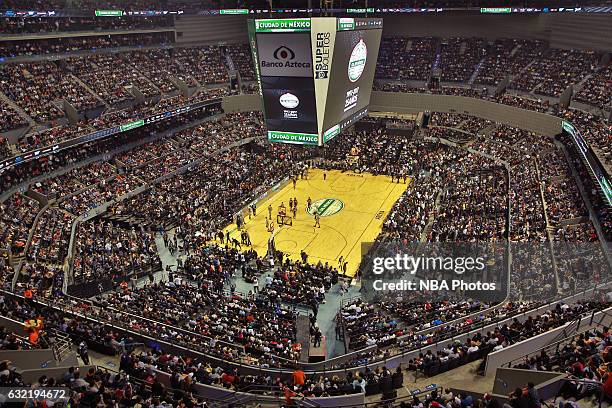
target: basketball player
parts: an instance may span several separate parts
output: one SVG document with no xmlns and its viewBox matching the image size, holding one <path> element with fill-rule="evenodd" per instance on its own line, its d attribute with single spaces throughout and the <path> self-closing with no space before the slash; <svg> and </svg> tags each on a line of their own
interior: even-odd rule
<svg viewBox="0 0 612 408">
<path fill-rule="evenodd" d="M 297 177 L 294 177 L 292 178 L 293 184 L 294 191 L 296 189 Z"/>
<path fill-rule="evenodd" d="M 293 214 L 293 218 L 295 219 L 297 214 L 297 205 L 294 201 L 294 206 L 292 210 Z"/>
<path fill-rule="evenodd" d="M 271 204 L 269 204 L 268 208 L 269 218 L 272 219 L 272 213 L 273 209 Z"/>
<path fill-rule="evenodd" d="M 307 211 L 310 211 L 311 207 L 312 201 L 310 197 L 308 197 L 307 202 Z"/>
<path fill-rule="evenodd" d="M 326 172 L 324 172 L 323 175 L 323 180 L 325 181 L 327 176 Z"/>
<path fill-rule="evenodd" d="M 294 207 L 293 198 L 290 198 L 289 201 L 289 210 L 292 211 L 293 211 L 293 205 Z"/>
<path fill-rule="evenodd" d="M 315 224 L 314 227 L 316 227 L 320 228 L 320 217 L 319 213 L 315 211 L 314 216 L 315 220 Z"/>
</svg>

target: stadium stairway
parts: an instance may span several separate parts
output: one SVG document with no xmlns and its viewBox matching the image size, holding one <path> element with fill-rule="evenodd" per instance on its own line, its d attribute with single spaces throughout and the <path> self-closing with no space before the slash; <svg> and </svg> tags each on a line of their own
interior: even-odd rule
<svg viewBox="0 0 612 408">
<path fill-rule="evenodd" d="M 435 214 L 439 209 L 440 208 L 440 204 L 442 192 L 438 192 L 435 199 L 434 209 L 431 213 L 427 223 L 420 237 L 420 241 L 423 242 L 427 241 L 427 238 L 433 226 Z"/>
<path fill-rule="evenodd" d="M 476 67 L 474 71 L 470 77 L 468 83 L 469 85 L 473 85 L 475 81 L 478 76 L 479 72 L 484 64 L 487 57 L 488 56 L 484 56 L 479 62 Z"/>
<path fill-rule="evenodd" d="M 301 314 L 297 316 L 296 323 L 296 341 L 302 345 L 300 359 L 301 362 L 308 362 L 308 359 L 310 351 L 310 324 L 308 316 Z"/>
</svg>

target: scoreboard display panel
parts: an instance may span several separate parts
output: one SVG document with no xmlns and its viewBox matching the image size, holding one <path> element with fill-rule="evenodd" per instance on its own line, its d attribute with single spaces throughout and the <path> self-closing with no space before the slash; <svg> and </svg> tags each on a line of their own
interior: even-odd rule
<svg viewBox="0 0 612 408">
<path fill-rule="evenodd" d="M 332 85 L 328 92 L 323 127 L 324 131 L 323 135 L 325 143 L 366 114 L 370 99 L 382 33 L 382 29 L 357 29 L 350 21 L 343 25 L 352 28 L 336 32 L 334 52 L 331 71 Z M 339 28 L 342 27 L 342 20 L 353 20 L 339 18 Z"/>
<path fill-rule="evenodd" d="M 268 139 L 273 142 L 321 145 L 331 139 L 367 113 L 382 31 L 382 19 L 318 17 L 320 18 L 269 19 L 249 20 L 249 36 L 268 132 Z"/>
</svg>

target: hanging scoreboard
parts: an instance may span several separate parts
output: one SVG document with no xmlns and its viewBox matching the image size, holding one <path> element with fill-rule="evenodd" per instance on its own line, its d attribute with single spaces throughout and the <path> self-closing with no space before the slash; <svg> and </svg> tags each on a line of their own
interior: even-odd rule
<svg viewBox="0 0 612 408">
<path fill-rule="evenodd" d="M 269 140 L 273 142 L 320 145 L 328 141 L 366 114 L 370 98 L 382 32 L 382 19 L 319 17 L 317 18 L 267 19 L 249 20 L 249 38 L 263 105 Z"/>
</svg>

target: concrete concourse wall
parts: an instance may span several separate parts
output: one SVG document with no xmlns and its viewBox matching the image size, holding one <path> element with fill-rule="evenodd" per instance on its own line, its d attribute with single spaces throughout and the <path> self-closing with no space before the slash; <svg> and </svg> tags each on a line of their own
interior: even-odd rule
<svg viewBox="0 0 612 408">
<path fill-rule="evenodd" d="M 561 119 L 551 115 L 505 105 L 485 100 L 461 96 L 427 94 L 419 93 L 401 93 L 374 91 L 371 96 L 370 111 L 377 112 L 416 113 L 428 111 L 468 114 L 511 126 L 532 131 L 542 135 L 551 136 L 559 134 L 561 130 Z M 235 112 L 261 110 L 261 97 L 257 94 L 231 96 L 223 98 L 222 106 L 225 112 Z"/>
<path fill-rule="evenodd" d="M 371 96 L 370 111 L 406 113 L 415 113 L 427 111 L 468 114 L 519 128 L 529 130 L 547 136 L 555 135 L 561 133 L 561 119 L 551 115 L 514 107 L 486 100 L 461 96 L 429 94 L 421 93 L 402 93 L 374 91 Z"/>
<path fill-rule="evenodd" d="M 501 38 L 512 38 L 548 41 L 553 48 L 592 49 L 606 52 L 612 50 L 612 16 L 608 13 L 548 13 L 482 14 L 477 11 L 463 11 L 459 12 L 398 14 L 386 13 L 372 16 L 384 18 L 383 36 L 424 37 L 428 36 L 442 38 L 461 37 L 465 38 L 478 37 L 491 41 Z M 222 16 L 183 16 L 175 17 L 175 25 L 177 44 L 189 44 L 232 43 L 237 42 L 248 43 L 247 19 L 254 17 L 244 15 Z"/>
<path fill-rule="evenodd" d="M 244 94 L 242 95 L 237 95 L 224 97 L 222 101 L 222 108 L 225 113 L 239 112 L 258 111 L 262 111 L 262 102 L 260 94 Z"/>
</svg>

